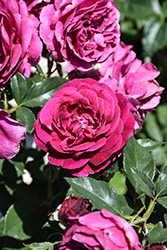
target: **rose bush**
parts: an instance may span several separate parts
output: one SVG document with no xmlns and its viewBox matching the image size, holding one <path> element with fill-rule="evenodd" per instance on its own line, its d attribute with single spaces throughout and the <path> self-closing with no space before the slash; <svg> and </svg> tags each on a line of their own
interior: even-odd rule
<svg viewBox="0 0 167 250">
<path fill-rule="evenodd" d="M 52 52 L 53 58 L 60 62 L 67 61 L 71 63 L 76 68 L 83 70 L 90 68 L 98 62 L 102 62 L 106 60 L 109 55 L 115 50 L 119 40 L 120 35 L 118 22 L 120 15 L 113 0 L 95 0 L 89 1 L 85 0 L 69 1 L 61 1 L 59 0 L 43 8 L 40 17 L 41 24 L 40 29 L 40 34 L 48 50 Z"/>
<path fill-rule="evenodd" d="M 135 128 L 141 128 L 141 123 L 144 119 L 146 115 L 147 111 L 151 111 L 159 104 L 160 100 L 160 95 L 164 89 L 159 85 L 155 79 L 160 73 L 154 65 L 150 62 L 144 63 L 140 60 L 136 58 L 136 54 L 132 49 L 131 51 L 132 45 L 127 46 L 122 42 L 120 42 L 117 48 L 114 52 L 104 63 L 98 70 L 100 77 L 99 82 L 107 84 L 113 91 L 124 94 L 129 103 L 130 108 L 136 120 Z"/>
<path fill-rule="evenodd" d="M 87 208 L 88 208 L 90 204 L 87 199 L 83 199 L 85 198 L 70 195 L 70 197 L 65 199 L 63 202 L 61 207 L 58 213 L 58 217 L 61 222 L 65 225 L 69 225 L 67 224 L 71 223 L 68 217 L 74 217 L 81 213 L 86 212 L 88 212 Z"/>
<path fill-rule="evenodd" d="M 74 79 L 66 84 L 58 91 L 54 95 L 45 105 L 38 115 L 38 118 L 34 124 L 35 134 L 35 142 L 40 148 L 49 153 L 48 159 L 52 165 L 60 165 L 74 175 L 79 176 L 86 176 L 97 172 L 106 167 L 119 153 L 133 132 L 134 126 L 134 119 L 129 110 L 127 101 L 122 94 L 114 94 L 108 86 L 104 84 L 100 84 L 96 81 L 88 78 L 89 79 Z"/>
<path fill-rule="evenodd" d="M 27 7 L 24 1 L 20 1 L 18 2 L 14 0 L 0 0 L 0 16 L 1 24 L 0 35 L 1 39 L 0 48 L 1 61 L 0 68 L 0 87 L 4 87 L 8 85 L 8 81 L 17 70 L 25 76 L 29 77 L 31 72 L 31 65 L 34 66 L 37 64 L 41 56 L 42 50 L 42 44 L 38 35 L 37 27 L 37 23 L 35 18 L 33 15 L 29 15 L 28 12 Z"/>
<path fill-rule="evenodd" d="M 10 159 L 12 158 L 19 152 L 20 148 L 20 142 L 25 139 L 26 132 L 26 128 L 20 123 L 12 119 L 9 114 L 5 111 L 1 109 L 0 110 L 0 158 Z"/>
<path fill-rule="evenodd" d="M 75 218 L 71 219 L 72 223 L 65 229 L 62 242 L 59 247 L 59 250 L 65 249 L 69 249 L 73 250 L 78 249 L 100 250 L 104 249 L 108 250 L 110 249 L 119 250 L 142 250 L 142 247 L 140 243 L 137 235 L 135 231 L 125 220 L 118 216 L 110 212 L 103 208 L 102 211 L 97 211 L 79 215 Z"/>
</svg>

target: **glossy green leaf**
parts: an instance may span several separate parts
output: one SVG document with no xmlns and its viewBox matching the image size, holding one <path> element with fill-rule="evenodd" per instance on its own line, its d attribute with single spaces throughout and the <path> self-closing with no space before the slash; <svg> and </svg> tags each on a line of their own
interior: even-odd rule
<svg viewBox="0 0 167 250">
<path fill-rule="evenodd" d="M 25 107 L 21 106 L 23 107 L 19 107 L 16 111 L 16 117 L 17 121 L 21 122 L 26 128 L 27 132 L 31 134 L 33 131 L 33 126 L 36 119 L 34 114 L 29 108 Z"/>
<path fill-rule="evenodd" d="M 47 242 L 44 242 L 40 243 L 33 243 L 25 246 L 28 246 L 30 250 L 40 250 L 38 249 L 43 250 L 54 250 L 54 246 L 56 243 Z"/>
<path fill-rule="evenodd" d="M 148 139 L 138 139 L 137 141 L 141 146 L 145 148 L 149 151 L 151 151 L 155 149 L 156 149 L 162 145 L 162 142 L 153 141 L 153 140 L 146 138 Z"/>
<path fill-rule="evenodd" d="M 167 195 L 167 165 L 159 175 L 157 182 L 157 185 L 156 192 L 158 196 L 162 196 Z"/>
<path fill-rule="evenodd" d="M 43 106 L 54 94 L 57 91 L 61 88 L 63 84 L 67 82 L 65 79 L 57 77 L 49 77 L 47 78 L 46 78 L 40 82 L 36 83 L 33 84 L 27 93 L 23 101 L 22 100 L 22 105 L 29 107 L 43 107 Z"/>
<path fill-rule="evenodd" d="M 144 27 L 142 43 L 144 51 L 148 54 L 146 55 L 152 56 L 154 52 L 158 50 L 163 44 L 167 42 L 167 24 L 160 18 L 156 16 L 154 16 L 147 21 L 145 27 Z"/>
<path fill-rule="evenodd" d="M 158 223 L 149 231 L 148 236 L 148 240 L 149 244 L 162 243 L 166 242 L 167 240 L 167 232 L 163 229 L 162 224 L 163 223 L 158 222 L 160 223 Z"/>
<path fill-rule="evenodd" d="M 162 196 L 164 197 L 158 197 L 157 202 L 167 209 L 167 196 Z"/>
<path fill-rule="evenodd" d="M 17 73 L 11 78 L 10 83 L 13 97 L 18 105 L 19 104 L 20 104 L 24 98 L 28 90 L 31 86 L 33 84 L 31 80 L 27 78 L 26 78 L 21 74 L 19 72 Z"/>
<path fill-rule="evenodd" d="M 127 177 L 135 189 L 138 194 L 140 194 L 144 191 L 139 187 L 139 183 L 136 180 L 135 169 L 141 172 L 142 175 L 146 175 L 147 179 L 153 180 L 155 175 L 155 162 L 152 156 L 149 152 L 147 148 L 145 148 L 138 144 L 138 143 L 134 137 L 131 137 L 128 141 L 125 147 L 124 146 L 123 163 L 124 169 L 127 175 Z M 146 191 L 147 195 L 148 195 L 147 191 L 145 190 L 144 192 Z"/>
<path fill-rule="evenodd" d="M 121 212 L 121 207 L 119 206 L 120 200 L 118 200 L 118 196 L 116 192 L 108 183 L 96 180 L 89 177 L 82 177 L 78 178 L 65 178 L 67 181 L 72 187 L 76 192 L 80 194 L 80 196 L 87 198 L 98 210 L 102 210 L 100 209 L 105 208 L 109 211 L 116 214 L 121 215 L 122 211 Z"/>
<path fill-rule="evenodd" d="M 153 197 L 154 195 L 154 184 L 148 176 L 143 172 L 142 172 L 139 170 L 135 168 L 131 167 L 131 173 L 134 180 L 135 180 L 137 185 L 139 185 L 140 189 L 147 195 L 150 197 Z"/>
<path fill-rule="evenodd" d="M 155 173 L 155 164 L 154 160 L 152 156 L 149 152 L 147 148 L 142 147 L 133 136 L 128 140 L 124 148 L 124 157 L 123 162 L 126 173 L 128 175 L 130 174 L 129 169 L 132 167 L 137 169 L 143 172 L 152 180 L 154 179 Z"/>
<path fill-rule="evenodd" d="M 5 216 L 4 225 L 4 230 L 2 235 L 5 236 L 9 236 L 17 239 L 24 240 L 30 238 L 30 236 L 25 233 L 23 229 L 23 222 L 21 218 L 18 215 L 15 210 L 14 205 L 11 205 L 7 212 Z"/>
</svg>

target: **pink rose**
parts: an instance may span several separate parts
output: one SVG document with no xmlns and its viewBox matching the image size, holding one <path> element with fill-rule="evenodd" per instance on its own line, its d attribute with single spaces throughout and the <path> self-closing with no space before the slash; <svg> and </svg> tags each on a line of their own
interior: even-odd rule
<svg viewBox="0 0 167 250">
<path fill-rule="evenodd" d="M 98 62 L 104 62 L 110 54 L 115 50 L 120 38 L 119 25 L 118 23 L 120 15 L 113 0 L 93 0 L 89 1 L 85 0 L 63 0 L 65 1 L 55 0 L 54 3 L 43 8 L 40 17 L 41 23 L 40 30 L 40 34 L 48 50 L 52 52 L 53 58 L 60 62 L 67 61 L 71 63 L 76 68 L 82 70 L 86 70 L 94 66 Z"/>
<path fill-rule="evenodd" d="M 71 223 L 68 219 L 68 217 L 74 217 L 81 213 L 86 212 L 88 212 L 87 208 L 88 208 L 90 204 L 87 199 L 83 199 L 85 198 L 70 195 L 70 197 L 65 199 L 58 213 L 58 217 L 61 222 L 65 225 L 69 225 L 67 224 Z"/>
<path fill-rule="evenodd" d="M 16 71 L 18 71 L 23 74 L 27 77 L 29 77 L 31 72 L 31 65 L 34 66 L 37 64 L 40 58 L 42 50 L 42 44 L 38 35 L 37 29 L 37 25 L 36 20 L 34 16 L 28 14 L 27 7 L 24 1 L 20 1 L 18 2 L 14 0 L 0 0 L 0 12 L 1 24 L 0 35 L 1 39 L 0 48 L 1 61 L 0 72 L 0 87 L 5 87 L 9 83 L 8 81 Z"/>
<path fill-rule="evenodd" d="M 59 246 L 59 250 L 67 249 L 74 250 L 78 249 L 101 250 L 105 249 L 106 250 L 141 250 L 143 249 L 140 243 L 137 235 L 135 231 L 130 224 L 128 224 L 125 220 L 118 216 L 106 210 L 107 209 L 102 209 L 102 211 L 97 211 L 79 215 L 75 218 L 70 219 L 74 221 L 65 229 L 62 242 Z"/>
<path fill-rule="evenodd" d="M 41 149 L 49 153 L 48 159 L 52 165 L 60 165 L 71 173 L 76 176 L 86 176 L 98 172 L 103 169 L 112 161 L 116 158 L 127 141 L 133 132 L 134 126 L 134 118 L 130 112 L 127 101 L 122 94 L 114 94 L 108 86 L 104 84 L 100 84 L 96 81 L 88 78 L 89 79 L 74 79 L 66 84 L 58 91 L 54 95 L 45 105 L 38 115 L 38 118 L 34 125 L 35 131 L 35 142 Z"/>
<path fill-rule="evenodd" d="M 159 72 L 153 64 L 148 62 L 142 64 L 142 61 L 136 58 L 135 52 L 131 50 L 132 46 L 131 45 L 127 46 L 121 41 L 114 53 L 110 56 L 98 70 L 101 76 L 99 82 L 107 84 L 113 91 L 124 94 L 129 102 L 130 108 L 136 120 L 135 129 L 141 127 L 141 123 L 144 119 L 146 115 L 147 111 L 151 111 L 159 104 L 160 100 L 160 95 L 164 88 L 160 87 L 155 79 L 159 74 Z"/>
<path fill-rule="evenodd" d="M 5 111 L 1 109 L 0 110 L 0 158 L 10 159 L 14 157 L 19 151 L 20 149 L 20 142 L 25 139 L 26 132 L 26 128 L 23 125 L 16 121 L 10 118 L 10 115 Z"/>
</svg>

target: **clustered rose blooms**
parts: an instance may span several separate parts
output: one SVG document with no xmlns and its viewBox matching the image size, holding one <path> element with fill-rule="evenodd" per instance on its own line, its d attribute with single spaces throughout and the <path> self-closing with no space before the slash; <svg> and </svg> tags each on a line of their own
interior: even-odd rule
<svg viewBox="0 0 167 250">
<path fill-rule="evenodd" d="M 49 51 L 52 52 L 53 58 L 60 62 L 66 61 L 71 63 L 76 68 L 83 70 L 89 69 L 97 63 L 105 61 L 110 54 L 115 50 L 120 38 L 119 25 L 118 23 L 120 15 L 113 0 L 93 0 L 89 1 L 85 0 L 63 0 L 65 1 L 55 0 L 53 4 L 48 5 L 42 9 L 40 17 L 41 24 L 40 29 L 40 34 Z"/>
<path fill-rule="evenodd" d="M 132 45 L 127 46 L 121 41 L 118 46 L 114 52 L 104 63 L 98 70 L 100 74 L 100 78 L 99 82 L 107 84 L 113 91 L 124 94 L 129 103 L 130 108 L 136 120 L 135 129 L 141 128 L 141 123 L 144 119 L 146 115 L 147 111 L 151 111 L 159 104 L 160 100 L 160 95 L 164 89 L 159 85 L 155 79 L 160 73 L 154 65 L 150 62 L 144 63 L 140 60 L 136 58 L 136 53 L 132 50 L 131 51 Z"/>
<path fill-rule="evenodd" d="M 85 198 L 70 195 L 70 197 L 65 199 L 63 202 L 61 207 L 58 213 L 58 217 L 61 222 L 65 225 L 67 225 L 72 222 L 67 218 L 71 217 L 74 217 L 84 212 L 88 212 L 87 208 L 88 208 L 90 204 L 87 199 L 83 199 Z"/>
<path fill-rule="evenodd" d="M 142 250 L 142 247 L 140 243 L 137 235 L 135 231 L 125 220 L 118 216 L 110 212 L 103 208 L 102 211 L 97 211 L 88 213 L 84 213 L 79 215 L 74 218 L 71 218 L 72 223 L 65 229 L 62 242 L 59 246 L 59 250 L 67 249 L 74 250 L 78 249 L 101 250 L 103 249 L 108 250 L 112 249 L 115 250 Z"/>
<path fill-rule="evenodd" d="M 0 158 L 10 159 L 12 158 L 19 152 L 20 148 L 20 142 L 25 139 L 26 132 L 26 128 L 23 125 L 16 121 L 9 117 L 11 116 L 5 111 L 1 109 L 0 110 Z"/>
<path fill-rule="evenodd" d="M 36 19 L 33 15 L 28 14 L 27 6 L 23 0 L 18 2 L 14 0 L 0 0 L 0 16 L 1 24 L 0 35 L 1 39 L 0 48 L 1 61 L 0 70 L 0 87 L 4 87 L 8 85 L 8 81 L 17 70 L 25 76 L 29 78 L 31 71 L 31 65 L 34 66 L 37 64 L 41 56 L 42 50 L 42 44 L 38 35 Z"/>
<path fill-rule="evenodd" d="M 86 176 L 97 172 L 103 169 L 112 161 L 116 158 L 127 141 L 133 133 L 134 125 L 134 118 L 129 110 L 128 103 L 122 94 L 114 94 L 110 88 L 104 84 L 100 84 L 96 81 L 88 78 L 89 79 L 75 79 L 67 83 L 58 91 L 54 95 L 45 105 L 38 115 L 38 118 L 34 124 L 35 134 L 35 142 L 41 149 L 48 152 L 49 154 L 48 158 L 50 163 L 54 165 L 60 165 L 73 175 L 78 176 Z"/>
</svg>

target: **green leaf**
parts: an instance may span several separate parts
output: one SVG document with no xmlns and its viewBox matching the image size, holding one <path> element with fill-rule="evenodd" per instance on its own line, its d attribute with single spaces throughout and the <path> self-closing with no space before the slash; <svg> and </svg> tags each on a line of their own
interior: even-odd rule
<svg viewBox="0 0 167 250">
<path fill-rule="evenodd" d="M 162 243 L 167 242 L 167 233 L 163 228 L 161 222 L 158 223 L 149 231 L 148 236 L 148 240 L 149 244 Z"/>
<path fill-rule="evenodd" d="M 156 16 L 154 16 L 147 21 L 144 27 L 142 43 L 144 51 L 148 54 L 146 55 L 152 56 L 154 52 L 158 50 L 160 46 L 164 45 L 165 42 L 166 44 L 167 38 L 167 24 L 163 20 Z"/>
<path fill-rule="evenodd" d="M 43 107 L 43 106 L 54 94 L 57 91 L 61 88 L 63 84 L 67 82 L 68 81 L 64 79 L 59 77 L 49 77 L 47 78 L 46 78 L 40 82 L 33 84 L 27 93 L 23 101 L 22 100 L 22 105 L 29 107 Z"/>
<path fill-rule="evenodd" d="M 154 160 L 152 156 L 149 152 L 147 148 L 142 147 L 133 136 L 128 140 L 124 148 L 124 157 L 123 162 L 126 173 L 128 174 L 130 166 L 131 167 L 136 168 L 141 171 L 145 173 L 151 180 L 153 180 L 155 175 L 155 164 Z M 152 166 L 151 168 L 149 167 Z"/>
<path fill-rule="evenodd" d="M 19 104 L 20 104 L 24 98 L 28 90 L 33 83 L 32 83 L 30 79 L 28 81 L 27 79 L 29 78 L 26 78 L 21 74 L 18 72 L 11 78 L 10 83 L 13 97 L 18 105 Z"/>
<path fill-rule="evenodd" d="M 16 171 L 18 177 L 22 176 L 22 175 L 24 171 L 24 163 L 22 162 L 18 162 L 11 160 L 8 161 L 14 166 L 14 167 Z"/>
<path fill-rule="evenodd" d="M 33 126 L 36 119 L 34 114 L 29 108 L 25 107 L 19 107 L 16 111 L 16 117 L 17 121 L 21 122 L 26 128 L 28 133 L 30 133 L 30 135 L 33 131 Z"/>
<path fill-rule="evenodd" d="M 167 165 L 162 171 L 159 176 L 157 181 L 157 185 L 156 192 L 158 196 L 162 196 L 167 195 Z"/>
<path fill-rule="evenodd" d="M 144 193 L 150 197 L 152 197 L 153 199 L 154 193 L 154 184 L 151 180 L 146 174 L 145 176 L 145 173 L 135 168 L 131 167 L 131 172 L 134 179 Z"/>
<path fill-rule="evenodd" d="M 159 197 L 157 200 L 157 202 L 167 209 L 167 196 L 162 196 L 164 197 Z"/>
<path fill-rule="evenodd" d="M 162 145 L 162 142 L 152 141 L 154 140 L 148 139 L 138 139 L 137 141 L 142 147 L 147 148 L 148 151 L 152 151 L 152 150 L 156 149 Z"/>
<path fill-rule="evenodd" d="M 29 249 L 34 250 L 40 250 L 38 249 L 43 250 L 54 250 L 54 246 L 56 243 L 47 242 L 44 242 L 40 243 L 33 243 L 28 245 L 24 245 L 29 247 Z"/>
<path fill-rule="evenodd" d="M 22 240 L 26 240 L 27 239 L 31 237 L 29 236 L 24 232 L 23 227 L 23 222 L 21 218 L 19 217 L 14 208 L 14 205 L 11 205 L 7 212 L 5 216 L 4 225 L 4 230 L 2 234 L 2 236 L 9 236 L 18 239 Z"/>
<path fill-rule="evenodd" d="M 138 143 L 134 137 L 131 137 L 128 141 L 125 147 L 124 146 L 123 163 L 124 169 L 127 175 L 127 177 L 131 183 L 134 187 L 137 193 L 141 194 L 143 190 L 139 187 L 139 183 L 136 182 L 136 175 L 134 174 L 135 170 L 136 169 L 141 172 L 143 176 L 144 174 L 151 180 L 153 180 L 155 175 L 155 164 L 154 160 L 152 156 L 149 152 L 148 149 L 141 146 Z"/>
<path fill-rule="evenodd" d="M 39 73 L 40 74 L 44 75 L 43 71 L 40 65 L 38 64 L 37 63 L 36 68 Z"/>
<path fill-rule="evenodd" d="M 122 211 L 121 212 L 121 208 L 119 205 L 120 200 L 118 200 L 118 196 L 114 189 L 108 184 L 108 183 L 96 180 L 89 177 L 82 177 L 78 178 L 65 178 L 67 182 L 71 185 L 73 189 L 83 197 L 87 198 L 98 210 L 102 210 L 100 209 L 105 208 L 109 211 L 115 214 L 121 215 Z"/>
</svg>

